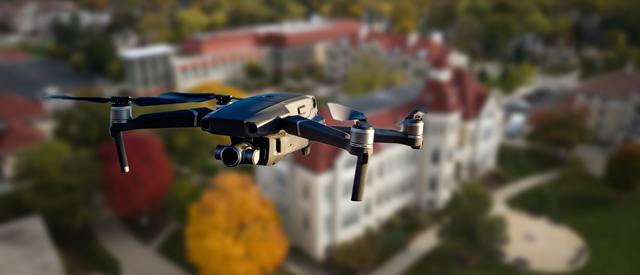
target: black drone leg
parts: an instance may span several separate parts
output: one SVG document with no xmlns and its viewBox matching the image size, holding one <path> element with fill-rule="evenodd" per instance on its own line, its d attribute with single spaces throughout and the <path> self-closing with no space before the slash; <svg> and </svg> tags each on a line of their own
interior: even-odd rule
<svg viewBox="0 0 640 275">
<path fill-rule="evenodd" d="M 123 139 L 122 134 L 122 132 L 118 131 L 114 133 L 112 133 L 112 134 L 115 144 L 121 170 L 122 173 L 126 173 L 130 170 L 127 158 Z"/>
<path fill-rule="evenodd" d="M 369 154 L 365 153 L 363 154 L 359 154 L 357 158 L 356 170 L 355 173 L 351 199 L 353 201 L 361 201 L 363 200 L 365 184 L 366 184 L 368 165 Z"/>
</svg>

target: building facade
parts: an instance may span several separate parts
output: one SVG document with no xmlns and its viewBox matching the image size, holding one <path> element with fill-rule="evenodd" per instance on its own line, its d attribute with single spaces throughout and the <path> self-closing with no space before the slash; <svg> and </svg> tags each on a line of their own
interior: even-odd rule
<svg viewBox="0 0 640 275">
<path fill-rule="evenodd" d="M 357 32 L 360 25 L 357 21 L 312 19 L 308 21 L 299 21 L 255 26 L 244 28 L 196 34 L 188 38 L 177 48 L 166 45 L 155 45 L 120 50 L 120 55 L 125 67 L 127 86 L 136 93 L 144 93 L 174 88 L 179 89 L 187 89 L 212 80 L 224 82 L 244 77 L 243 69 L 245 64 L 250 63 L 262 64 L 269 72 L 276 74 L 301 67 L 316 66 L 323 67 L 326 61 L 326 50 L 327 46 L 342 38 L 350 36 Z"/>
<path fill-rule="evenodd" d="M 316 260 L 325 259 L 328 248 L 362 235 L 368 229 L 377 228 L 403 208 L 414 207 L 425 210 L 440 208 L 446 203 L 455 189 L 466 180 L 494 169 L 502 131 L 502 109 L 499 97 L 486 91 L 466 69 L 446 64 L 433 70 L 423 83 L 379 92 L 365 98 L 356 99 L 346 104 L 365 112 L 373 125 L 380 128 L 393 128 L 415 107 L 426 108 L 424 140 L 423 150 L 413 150 L 407 146 L 388 144 L 376 145 L 369 164 L 369 175 L 364 200 L 360 202 L 353 202 L 349 199 L 351 191 L 355 166 L 355 157 L 341 150 L 323 144 L 313 143 L 310 156 L 297 155 L 285 160 L 273 167 L 256 167 L 256 178 L 264 193 L 275 201 L 291 241 Z M 320 113 L 330 125 L 340 124 L 328 116 L 326 110 L 321 109 Z"/>
<path fill-rule="evenodd" d="M 637 140 L 640 136 L 640 72 L 630 67 L 625 69 L 601 75 L 596 76 L 585 81 L 578 86 L 576 96 L 575 103 L 579 106 L 585 106 L 588 110 L 588 117 L 587 122 L 589 126 L 593 131 L 595 140 L 605 144 L 615 144 L 627 140 Z"/>
</svg>

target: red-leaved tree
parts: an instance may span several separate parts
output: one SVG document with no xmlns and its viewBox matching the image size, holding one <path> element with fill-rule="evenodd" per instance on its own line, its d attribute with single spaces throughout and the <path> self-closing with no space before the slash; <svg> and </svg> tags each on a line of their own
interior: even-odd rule
<svg viewBox="0 0 640 275">
<path fill-rule="evenodd" d="M 125 174 L 121 173 L 115 147 L 113 142 L 105 142 L 101 147 L 100 153 L 104 164 L 103 171 L 103 191 L 106 201 L 116 214 L 122 217 L 135 217 L 154 212 L 161 207 L 169 186 L 173 180 L 174 176 L 172 164 L 166 153 L 160 138 L 150 132 L 142 133 L 126 133 L 124 139 L 131 172 Z"/>
</svg>

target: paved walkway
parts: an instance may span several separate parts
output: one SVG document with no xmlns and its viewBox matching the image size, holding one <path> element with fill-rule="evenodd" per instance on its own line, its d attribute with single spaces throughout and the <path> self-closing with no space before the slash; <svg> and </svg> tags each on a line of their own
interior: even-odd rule
<svg viewBox="0 0 640 275">
<path fill-rule="evenodd" d="M 408 246 L 404 250 L 397 254 L 372 273 L 370 275 L 383 275 L 402 274 L 427 253 L 434 249 L 439 242 L 438 235 L 439 226 L 433 226 L 418 234 L 418 236 L 412 240 Z"/>
<path fill-rule="evenodd" d="M 565 272 L 574 270 L 582 266 L 588 258 L 586 246 L 581 238 L 569 227 L 552 222 L 544 217 L 536 217 L 524 212 L 511 209 L 507 206 L 508 200 L 531 188 L 550 182 L 558 176 L 558 172 L 554 171 L 530 177 L 509 185 L 493 194 L 494 202 L 493 214 L 502 216 L 507 224 L 507 235 L 508 241 L 503 248 L 507 262 L 515 264 L 536 272 Z"/>
<path fill-rule="evenodd" d="M 370 274 L 373 275 L 395 275 L 402 274 L 407 271 L 410 267 L 427 253 L 431 251 L 437 246 L 439 242 L 437 234 L 439 227 L 433 226 L 419 233 L 409 244 L 405 249 L 398 253 Z M 557 177 L 557 172 L 553 172 L 545 173 L 532 176 L 511 184 L 507 185 L 493 193 L 494 205 L 494 211 L 506 209 L 506 201 L 511 198 L 530 188 L 543 184 Z"/>
<path fill-rule="evenodd" d="M 160 274 L 167 275 L 186 275 L 187 273 L 155 252 L 153 249 L 145 245 L 136 239 L 124 227 L 111 213 L 103 213 L 93 224 L 94 229 L 101 244 L 119 261 L 122 275 L 156 275 Z"/>
</svg>

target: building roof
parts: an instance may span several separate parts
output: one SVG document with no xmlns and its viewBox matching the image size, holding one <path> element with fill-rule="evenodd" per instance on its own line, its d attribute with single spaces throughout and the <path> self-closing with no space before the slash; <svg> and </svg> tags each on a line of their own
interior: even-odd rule
<svg viewBox="0 0 640 275">
<path fill-rule="evenodd" d="M 65 274 L 63 266 L 56 250 L 49 237 L 43 221 L 39 216 L 31 216 L 0 225 L 0 274 L 25 275 L 36 274 L 59 275 Z"/>
<path fill-rule="evenodd" d="M 21 120 L 28 119 L 36 117 L 41 117 L 46 115 L 46 111 L 42 103 L 38 100 L 30 98 L 15 95 L 3 92 L 0 92 L 0 121 L 15 120 Z"/>
<path fill-rule="evenodd" d="M 615 97 L 625 97 L 634 92 L 640 92 L 640 71 L 631 69 L 620 70 L 595 76 L 584 81 L 578 86 L 577 91 L 583 93 L 596 96 Z"/>
<path fill-rule="evenodd" d="M 21 148 L 45 140 L 45 135 L 40 130 L 21 121 L 9 121 L 7 122 L 0 122 L 5 125 L 0 125 L 0 153 L 10 152 Z"/>
<path fill-rule="evenodd" d="M 472 74 L 465 70 L 457 68 L 449 80 L 429 79 L 421 86 L 414 85 L 390 89 L 347 102 L 346 105 L 360 110 L 366 113 L 369 121 L 377 128 L 397 129 L 399 124 L 409 112 L 417 108 L 426 108 L 428 114 L 447 113 L 459 112 L 464 120 L 470 120 L 475 119 L 487 101 L 488 95 L 486 91 L 479 83 Z M 295 162 L 306 169 L 315 173 L 320 173 L 332 168 L 336 159 L 342 153 L 340 149 L 321 143 L 313 143 L 311 149 L 313 157 L 308 157 L 297 154 L 294 157 Z M 340 122 L 332 120 L 326 108 L 320 108 L 319 112 L 325 119 L 326 125 L 338 125 L 349 126 L 350 122 Z M 385 147 L 376 144 L 374 152 Z"/>
<path fill-rule="evenodd" d="M 165 44 L 156 44 L 154 45 L 140 47 L 123 49 L 119 51 L 120 56 L 126 59 L 134 59 L 138 58 L 151 56 L 171 54 L 175 50 L 172 46 Z"/>
<path fill-rule="evenodd" d="M 18 95 L 32 97 L 39 97 L 47 87 L 55 87 L 59 89 L 61 93 L 78 87 L 91 85 L 95 83 L 96 77 L 88 74 L 75 72 L 66 62 L 44 58 L 33 57 L 13 62 L 0 62 L 0 91 L 9 92 Z"/>
<path fill-rule="evenodd" d="M 303 21 L 287 22 L 263 25 L 227 30 L 195 34 L 184 41 L 182 45 L 183 52 L 202 54 L 218 51 L 234 50 L 240 48 L 252 48 L 272 46 L 283 47 L 290 47 L 314 43 L 321 41 L 332 40 L 357 33 L 360 23 L 352 20 L 311 20 L 309 21 Z"/>
</svg>

